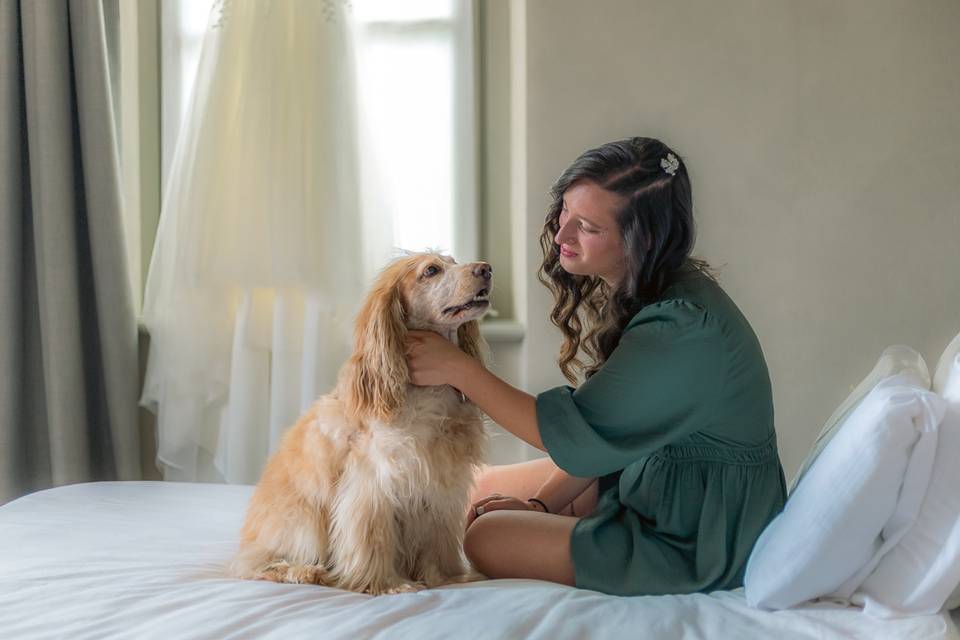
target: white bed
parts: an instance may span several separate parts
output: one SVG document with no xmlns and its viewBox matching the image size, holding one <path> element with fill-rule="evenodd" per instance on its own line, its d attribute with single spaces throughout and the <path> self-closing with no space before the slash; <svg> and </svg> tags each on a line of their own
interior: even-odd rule
<svg viewBox="0 0 960 640">
<path fill-rule="evenodd" d="M 81 484 L 36 493 L 0 507 L 0 635 L 4 638 L 284 638 L 549 638 L 769 638 L 960 639 L 955 622 L 947 614 L 887 621 L 867 617 L 860 610 L 824 603 L 784 612 L 768 613 L 746 607 L 741 590 L 700 595 L 621 598 L 534 581 L 498 580 L 377 598 L 322 587 L 238 581 L 224 577 L 223 566 L 235 548 L 238 530 L 252 487 L 149 482 Z"/>
</svg>

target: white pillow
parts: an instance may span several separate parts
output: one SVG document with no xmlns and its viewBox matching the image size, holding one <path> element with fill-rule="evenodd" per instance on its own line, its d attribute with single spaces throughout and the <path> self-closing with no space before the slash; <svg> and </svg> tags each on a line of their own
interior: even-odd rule
<svg viewBox="0 0 960 640">
<path fill-rule="evenodd" d="M 817 457 L 833 437 L 837 430 L 868 393 L 882 380 L 893 375 L 908 373 L 915 375 L 923 381 L 925 390 L 930 388 L 930 378 L 927 366 L 922 356 L 912 348 L 902 345 L 896 345 L 887 348 L 882 352 L 876 365 L 826 421 L 808 454 L 790 484 L 789 494 L 793 493 L 797 485 Z"/>
<path fill-rule="evenodd" d="M 880 381 L 848 417 L 797 486 L 781 514 L 774 519 L 759 538 L 748 560 L 745 577 L 745 595 L 749 605 L 765 609 L 787 608 L 821 596 L 848 598 L 914 521 L 929 480 L 936 444 L 936 430 L 945 412 L 944 401 L 926 388 L 926 381 L 915 375 L 899 374 Z"/>
<path fill-rule="evenodd" d="M 939 359 L 933 380 L 933 390 L 942 396 L 946 387 L 948 378 L 952 373 L 954 361 L 960 353 L 960 335 L 958 333 L 948 345 Z"/>
<path fill-rule="evenodd" d="M 955 354 L 943 382 L 942 395 L 947 403 L 947 411 L 939 428 L 937 446 L 930 483 L 914 525 L 880 562 L 874 572 L 867 577 L 854 597 L 854 601 L 863 604 L 866 612 L 881 617 L 933 614 L 941 610 L 948 598 L 960 583 L 960 464 L 960 355 Z"/>
<path fill-rule="evenodd" d="M 949 387 L 951 396 L 947 401 L 956 401 L 957 395 L 960 391 L 957 380 L 956 374 L 950 375 L 955 370 L 957 359 L 960 355 L 960 334 L 958 334 L 948 345 L 941 356 L 936 371 L 933 384 L 933 390 L 946 398 Z M 960 584 L 946 602 L 946 609 L 953 609 L 960 608 Z"/>
</svg>

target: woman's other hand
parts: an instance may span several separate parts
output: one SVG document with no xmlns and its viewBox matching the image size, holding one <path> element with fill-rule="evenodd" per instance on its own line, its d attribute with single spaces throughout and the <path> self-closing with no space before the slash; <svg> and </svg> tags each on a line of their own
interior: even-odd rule
<svg viewBox="0 0 960 640">
<path fill-rule="evenodd" d="M 422 386 L 430 386 L 448 384 L 455 386 L 460 373 L 475 361 L 453 344 L 436 333 L 429 331 L 412 330 L 407 332 L 405 340 L 405 351 L 411 384 Z"/>
<path fill-rule="evenodd" d="M 522 510 L 543 511 L 529 502 L 525 502 L 517 498 L 497 494 L 493 494 L 475 502 L 472 506 L 467 515 L 466 528 L 469 528 L 473 521 L 478 517 L 486 513 L 497 510 Z"/>
</svg>

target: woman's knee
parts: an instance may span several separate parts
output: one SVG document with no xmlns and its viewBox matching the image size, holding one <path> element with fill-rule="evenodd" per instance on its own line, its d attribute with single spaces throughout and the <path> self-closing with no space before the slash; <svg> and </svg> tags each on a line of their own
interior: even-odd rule
<svg viewBox="0 0 960 640">
<path fill-rule="evenodd" d="M 465 534 L 464 547 L 465 554 L 475 569 L 489 578 L 531 578 L 551 581 L 570 585 L 574 584 L 572 564 L 570 557 L 569 538 L 576 520 L 572 518 L 559 518 L 555 516 L 505 510 L 489 512 L 478 518 L 472 523 Z"/>
<path fill-rule="evenodd" d="M 475 520 L 466 531 L 464 539 L 464 551 L 471 564 L 479 571 L 485 575 L 490 576 L 493 568 L 491 563 L 497 544 L 494 538 L 497 527 L 496 521 L 502 514 L 491 512 Z"/>
<path fill-rule="evenodd" d="M 464 553 L 477 570 L 489 577 L 502 577 L 504 572 L 508 570 L 512 548 L 508 544 L 512 538 L 516 538 L 521 532 L 516 517 L 518 512 L 507 510 L 488 512 L 475 520 L 466 531 L 464 539 Z"/>
</svg>

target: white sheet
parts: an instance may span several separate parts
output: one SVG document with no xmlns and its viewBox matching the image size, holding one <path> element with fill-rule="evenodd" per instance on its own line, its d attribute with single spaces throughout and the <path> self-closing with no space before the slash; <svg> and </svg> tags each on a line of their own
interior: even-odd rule
<svg viewBox="0 0 960 640">
<path fill-rule="evenodd" d="M 281 638 L 539 638 L 558 640 L 565 638 L 823 638 L 911 638 L 960 640 L 956 625 L 947 614 L 886 621 L 872 618 L 858 610 L 824 603 L 784 612 L 763 612 L 746 607 L 741 590 L 701 595 L 620 598 L 535 581 L 499 580 L 377 598 L 322 587 L 238 581 L 224 577 L 223 566 L 232 553 L 251 487 L 144 482 L 80 484 L 37 493 L 0 507 L 0 634 L 5 638 Z"/>
</svg>

